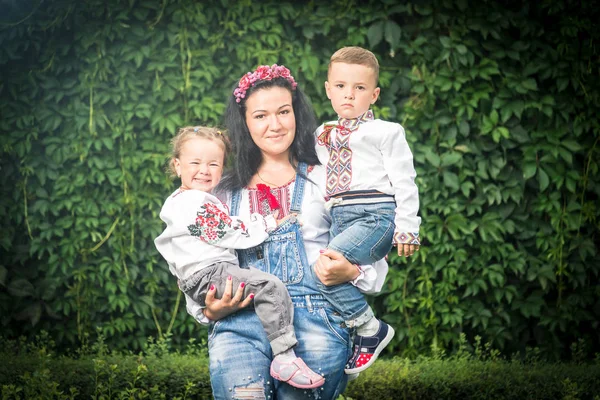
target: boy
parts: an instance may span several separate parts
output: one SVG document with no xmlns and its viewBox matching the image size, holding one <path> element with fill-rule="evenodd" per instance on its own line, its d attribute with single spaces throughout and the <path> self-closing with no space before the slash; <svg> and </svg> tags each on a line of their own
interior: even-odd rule
<svg viewBox="0 0 600 400">
<path fill-rule="evenodd" d="M 332 219 L 330 233 L 332 238 L 328 248 L 339 252 L 360 269 L 360 265 L 372 264 L 387 255 L 394 243 L 398 248 L 398 256 L 409 256 L 419 249 L 419 233 L 420 219 L 417 215 L 419 205 L 412 154 L 405 138 L 404 130 L 400 124 L 375 119 L 370 107 L 378 98 L 381 89 L 377 87 L 379 67 L 377 59 L 372 52 L 358 47 L 344 47 L 333 54 L 329 62 L 328 79 L 325 83 L 326 92 L 339 119 L 321 126 L 317 131 L 317 152 L 322 163 L 326 165 L 327 171 L 326 191 Z M 347 326 L 356 328 L 353 353 L 345 369 L 346 374 L 358 373 L 369 367 L 392 338 L 394 334 L 393 328 L 376 318 L 360 292 L 351 285 L 323 286 L 319 288 L 336 309 L 340 310 Z"/>
</svg>

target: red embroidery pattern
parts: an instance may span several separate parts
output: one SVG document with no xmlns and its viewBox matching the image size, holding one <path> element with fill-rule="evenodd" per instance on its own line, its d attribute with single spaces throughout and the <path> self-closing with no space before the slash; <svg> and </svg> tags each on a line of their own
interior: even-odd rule
<svg viewBox="0 0 600 400">
<path fill-rule="evenodd" d="M 276 197 L 272 194 L 271 189 L 268 185 L 258 183 L 260 184 L 255 185 L 259 192 L 259 197 L 262 197 L 261 202 L 267 202 L 269 209 L 266 211 L 270 212 L 270 211 L 279 209 L 280 205 Z"/>
<path fill-rule="evenodd" d="M 331 144 L 331 140 L 330 138 L 331 134 L 331 130 L 337 125 L 333 124 L 326 124 L 325 123 L 324 128 L 322 133 L 318 135 L 317 141 L 319 145 L 325 146 L 329 149 Z"/>
<path fill-rule="evenodd" d="M 418 232 L 396 232 L 394 235 L 394 243 L 397 244 L 413 244 L 420 245 L 420 241 L 419 234 Z"/>
<path fill-rule="evenodd" d="M 338 125 L 337 132 L 334 143 L 331 143 L 329 147 L 329 159 L 326 170 L 327 172 L 327 180 L 326 191 L 328 196 L 344 192 L 350 190 L 350 186 L 352 179 L 352 151 L 349 144 L 350 135 L 351 131 Z"/>
<path fill-rule="evenodd" d="M 272 187 L 265 185 L 268 188 L 271 195 L 277 203 L 275 208 L 271 208 L 270 212 L 264 206 L 266 199 L 264 194 L 258 188 L 248 188 L 249 201 L 250 207 L 250 213 L 260 213 L 263 217 L 278 210 L 279 210 L 278 219 L 281 219 L 290 214 L 291 201 L 290 190 L 290 186 L 296 180 L 294 179 L 281 187 Z M 307 176 L 313 171 L 314 166 L 308 166 L 307 172 Z"/>
<path fill-rule="evenodd" d="M 191 235 L 207 243 L 212 244 L 218 243 L 225 235 L 228 229 L 241 229 L 244 235 L 247 235 L 247 230 L 243 223 L 240 222 L 237 226 L 232 226 L 232 221 L 230 217 L 213 203 L 206 203 L 200 207 L 194 224 L 189 225 L 188 229 Z"/>
</svg>

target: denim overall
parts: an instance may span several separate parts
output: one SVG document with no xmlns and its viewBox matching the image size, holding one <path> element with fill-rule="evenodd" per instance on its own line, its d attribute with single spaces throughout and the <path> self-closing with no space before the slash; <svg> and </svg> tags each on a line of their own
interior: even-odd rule
<svg viewBox="0 0 600 400">
<path fill-rule="evenodd" d="M 212 324 L 209 330 L 209 350 L 211 383 L 214 399 L 228 399 L 245 398 L 290 400 L 295 399 L 336 399 L 346 386 L 348 377 L 344 374 L 344 366 L 351 353 L 348 330 L 342 327 L 343 319 L 322 296 L 317 288 L 314 275 L 307 261 L 300 224 L 296 218 L 290 218 L 274 231 L 262 245 L 246 250 L 237 250 L 241 268 L 253 267 L 276 276 L 286 285 L 294 306 L 294 326 L 299 344 L 293 349 L 313 371 L 323 374 L 326 380 L 321 388 L 307 390 L 294 388 L 286 383 L 273 380 L 269 372 L 272 357 L 270 345 L 262 326 L 252 309 L 244 309 Z M 297 173 L 290 212 L 300 214 L 306 179 Z M 242 191 L 235 191 L 232 196 L 231 215 L 238 215 Z M 300 163 L 298 170 L 305 177 L 307 172 L 306 164 Z"/>
</svg>

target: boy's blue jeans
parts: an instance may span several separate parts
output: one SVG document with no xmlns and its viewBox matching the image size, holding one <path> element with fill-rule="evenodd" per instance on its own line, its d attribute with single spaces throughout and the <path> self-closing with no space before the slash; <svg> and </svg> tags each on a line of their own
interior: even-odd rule
<svg viewBox="0 0 600 400">
<path fill-rule="evenodd" d="M 395 213 L 395 203 L 391 202 L 383 203 L 347 205 L 334 206 L 331 210 L 332 222 L 330 232 L 332 239 L 327 247 L 342 254 L 350 262 L 359 265 L 371 264 L 385 257 L 391 249 L 395 227 L 394 219 Z M 317 286 L 326 298 L 342 316 L 347 326 L 352 327 L 361 325 L 375 316 L 361 292 L 353 285 L 349 283 L 330 286 L 325 286 L 316 277 Z"/>
<path fill-rule="evenodd" d="M 330 230 L 331 239 L 328 247 L 343 254 L 347 260 L 354 264 L 361 265 L 371 264 L 385 257 L 391 249 L 395 227 L 394 217 L 396 205 L 392 201 L 383 203 L 333 206 L 331 210 L 332 224 Z"/>
</svg>

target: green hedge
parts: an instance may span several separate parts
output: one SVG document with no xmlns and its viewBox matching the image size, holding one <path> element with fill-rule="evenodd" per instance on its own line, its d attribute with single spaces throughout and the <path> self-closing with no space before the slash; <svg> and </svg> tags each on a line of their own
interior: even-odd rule
<svg viewBox="0 0 600 400">
<path fill-rule="evenodd" d="M 11 338 L 47 330 L 62 348 L 79 346 L 100 332 L 116 348 L 142 349 L 147 337 L 171 334 L 176 344 L 206 333 L 186 315 L 174 281 L 152 243 L 162 228 L 157 214 L 164 199 L 176 185 L 163 174 L 169 139 L 180 125 L 219 123 L 234 80 L 258 64 L 286 63 L 309 95 L 321 120 L 334 117 L 323 89 L 329 54 L 345 44 L 371 48 L 380 59 L 382 97 L 374 108 L 378 116 L 404 124 L 415 158 L 421 201 L 423 249 L 408 261 L 390 256 L 392 267 L 383 294 L 371 299 L 377 313 L 394 325 L 397 333 L 389 352 L 413 358 L 435 346 L 451 350 L 458 346 L 461 332 L 471 339 L 479 335 L 507 354 L 536 346 L 551 358 L 569 358 L 569 346 L 580 338 L 587 354 L 599 351 L 600 296 L 598 238 L 600 219 L 600 130 L 599 29 L 600 11 L 592 2 L 568 0 L 535 2 L 509 1 L 425 0 L 404 5 L 391 1 L 279 2 L 166 0 L 4 1 L 0 21 L 0 220 L 0 325 Z"/>
<path fill-rule="evenodd" d="M 351 383 L 341 398 L 358 400 L 387 399 L 457 399 L 531 400 L 536 399 L 600 400 L 600 366 L 596 364 L 527 364 L 495 360 L 484 361 L 466 358 L 450 360 L 422 359 L 412 362 L 406 359 L 381 360 Z M 170 354 L 159 357 L 127 356 L 108 356 L 82 359 L 25 357 L 13 358 L 0 357 L 0 385 L 3 399 L 73 399 L 128 398 L 165 399 L 184 398 L 205 399 L 212 398 L 206 357 Z"/>
</svg>

